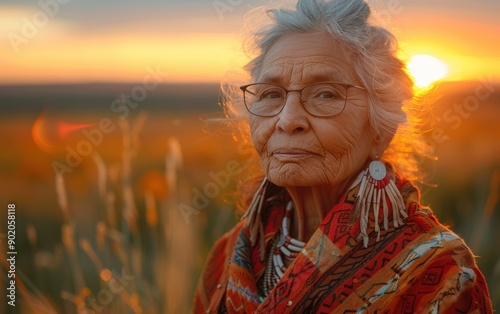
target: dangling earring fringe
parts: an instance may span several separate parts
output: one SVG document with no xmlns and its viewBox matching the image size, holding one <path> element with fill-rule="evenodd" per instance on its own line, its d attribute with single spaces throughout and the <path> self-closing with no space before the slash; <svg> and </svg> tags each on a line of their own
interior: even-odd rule
<svg viewBox="0 0 500 314">
<path fill-rule="evenodd" d="M 354 184 L 359 184 L 359 191 L 354 202 L 353 213 L 351 217 L 350 223 L 354 223 L 360 216 L 360 232 L 363 239 L 363 245 L 367 248 L 369 238 L 367 232 L 369 221 L 369 214 L 372 209 L 374 217 L 375 223 L 374 229 L 377 233 L 377 242 L 380 238 L 379 213 L 381 205 L 383 210 L 383 226 L 385 230 L 388 230 L 389 203 L 391 205 L 393 217 L 393 224 L 395 229 L 404 223 L 401 217 L 407 218 L 404 201 L 392 178 L 390 177 L 384 164 L 378 160 L 374 160 L 364 172 L 360 173 Z"/>
<path fill-rule="evenodd" d="M 264 232 L 263 227 L 261 221 L 261 215 L 262 205 L 264 201 L 265 196 L 265 192 L 268 185 L 268 180 L 266 176 L 255 194 L 245 214 L 241 218 L 241 220 L 247 218 L 246 225 L 250 233 L 250 241 L 252 246 L 256 244 L 257 238 L 260 233 L 260 245 L 261 261 L 263 261 L 265 252 L 264 247 Z"/>
</svg>

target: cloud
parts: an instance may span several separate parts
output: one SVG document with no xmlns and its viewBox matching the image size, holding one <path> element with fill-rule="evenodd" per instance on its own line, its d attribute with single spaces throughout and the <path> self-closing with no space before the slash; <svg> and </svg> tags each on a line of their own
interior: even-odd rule
<svg viewBox="0 0 500 314">
<path fill-rule="evenodd" d="M 61 19 L 57 19 L 56 15 L 53 17 L 41 8 L 37 6 L 21 5 L 8 5 L 2 4 L 0 7 L 3 17 L 0 21 L 0 33 L 3 39 L 9 40 L 11 45 L 12 38 L 18 36 L 27 41 L 34 41 L 49 40 L 63 36 L 72 28 L 71 22 Z"/>
<path fill-rule="evenodd" d="M 214 5 L 214 1 L 199 0 L 175 1 L 149 0 L 138 2 L 134 0 L 109 0 L 105 1 L 89 0 L 84 1 L 66 0 L 67 2 L 59 7 L 56 14 L 52 17 L 50 21 L 62 21 L 67 25 L 71 24 L 71 30 L 77 35 L 89 36 L 106 33 L 112 35 L 116 33 L 127 31 L 131 32 L 166 33 L 225 33 L 237 31 L 243 24 L 243 15 L 250 7 L 265 3 L 267 0 L 242 1 L 222 0 L 218 1 L 227 4 L 222 19 L 220 13 Z M 49 7 L 58 2 L 54 0 L 20 1 L 8 0 L 0 8 L 20 8 L 25 11 L 24 15 L 29 16 L 40 9 L 42 3 Z M 7 15 L 13 15 L 8 19 L 20 20 L 20 14 L 7 12 Z"/>
</svg>

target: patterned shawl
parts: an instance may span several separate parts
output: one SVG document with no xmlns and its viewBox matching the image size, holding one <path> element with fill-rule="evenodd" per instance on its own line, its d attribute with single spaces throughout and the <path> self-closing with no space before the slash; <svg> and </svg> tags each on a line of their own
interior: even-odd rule
<svg viewBox="0 0 500 314">
<path fill-rule="evenodd" d="M 348 224 L 359 185 L 351 187 L 326 216 L 303 250 L 294 260 L 276 286 L 265 299 L 260 298 L 257 283 L 264 273 L 266 259 L 262 262 L 260 248 L 266 248 L 266 257 L 283 218 L 288 195 L 285 190 L 274 187 L 275 193 L 267 193 L 261 217 L 264 228 L 264 237 L 259 244 L 252 246 L 249 237 L 249 232 L 243 220 L 217 241 L 210 253 L 196 292 L 193 313 L 425 313 L 492 313 L 488 290 L 483 276 L 477 267 L 472 253 L 460 238 L 438 222 L 430 209 L 422 207 L 418 202 L 418 191 L 407 181 L 396 177 L 395 182 L 405 201 L 408 217 L 403 225 L 396 227 L 390 222 L 388 230 L 381 229 L 378 241 L 372 214 L 368 228 L 369 240 L 367 248 L 360 237 L 359 223 Z"/>
</svg>

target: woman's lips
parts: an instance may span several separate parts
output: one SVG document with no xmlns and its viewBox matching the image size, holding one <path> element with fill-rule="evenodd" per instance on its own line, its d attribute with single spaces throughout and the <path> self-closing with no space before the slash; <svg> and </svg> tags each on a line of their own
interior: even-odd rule
<svg viewBox="0 0 500 314">
<path fill-rule="evenodd" d="M 285 149 L 278 149 L 274 151 L 273 151 L 272 155 L 279 160 L 285 161 L 288 160 L 293 160 L 304 159 L 312 156 L 317 155 L 317 154 L 311 151 L 302 149 L 287 148 Z"/>
</svg>

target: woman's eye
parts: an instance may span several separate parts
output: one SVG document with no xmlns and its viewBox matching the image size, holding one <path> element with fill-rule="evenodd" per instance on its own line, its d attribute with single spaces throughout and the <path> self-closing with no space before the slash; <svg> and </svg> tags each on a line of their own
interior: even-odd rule
<svg viewBox="0 0 500 314">
<path fill-rule="evenodd" d="M 280 98 L 282 97 L 280 92 L 278 91 L 267 91 L 262 93 L 260 98 L 263 99 L 275 99 Z"/>
<path fill-rule="evenodd" d="M 316 94 L 316 98 L 325 99 L 336 99 L 340 98 L 340 94 L 334 91 L 321 91 Z"/>
<path fill-rule="evenodd" d="M 335 95 L 331 92 L 321 92 L 319 95 L 319 97 L 324 99 L 335 98 Z"/>
</svg>

